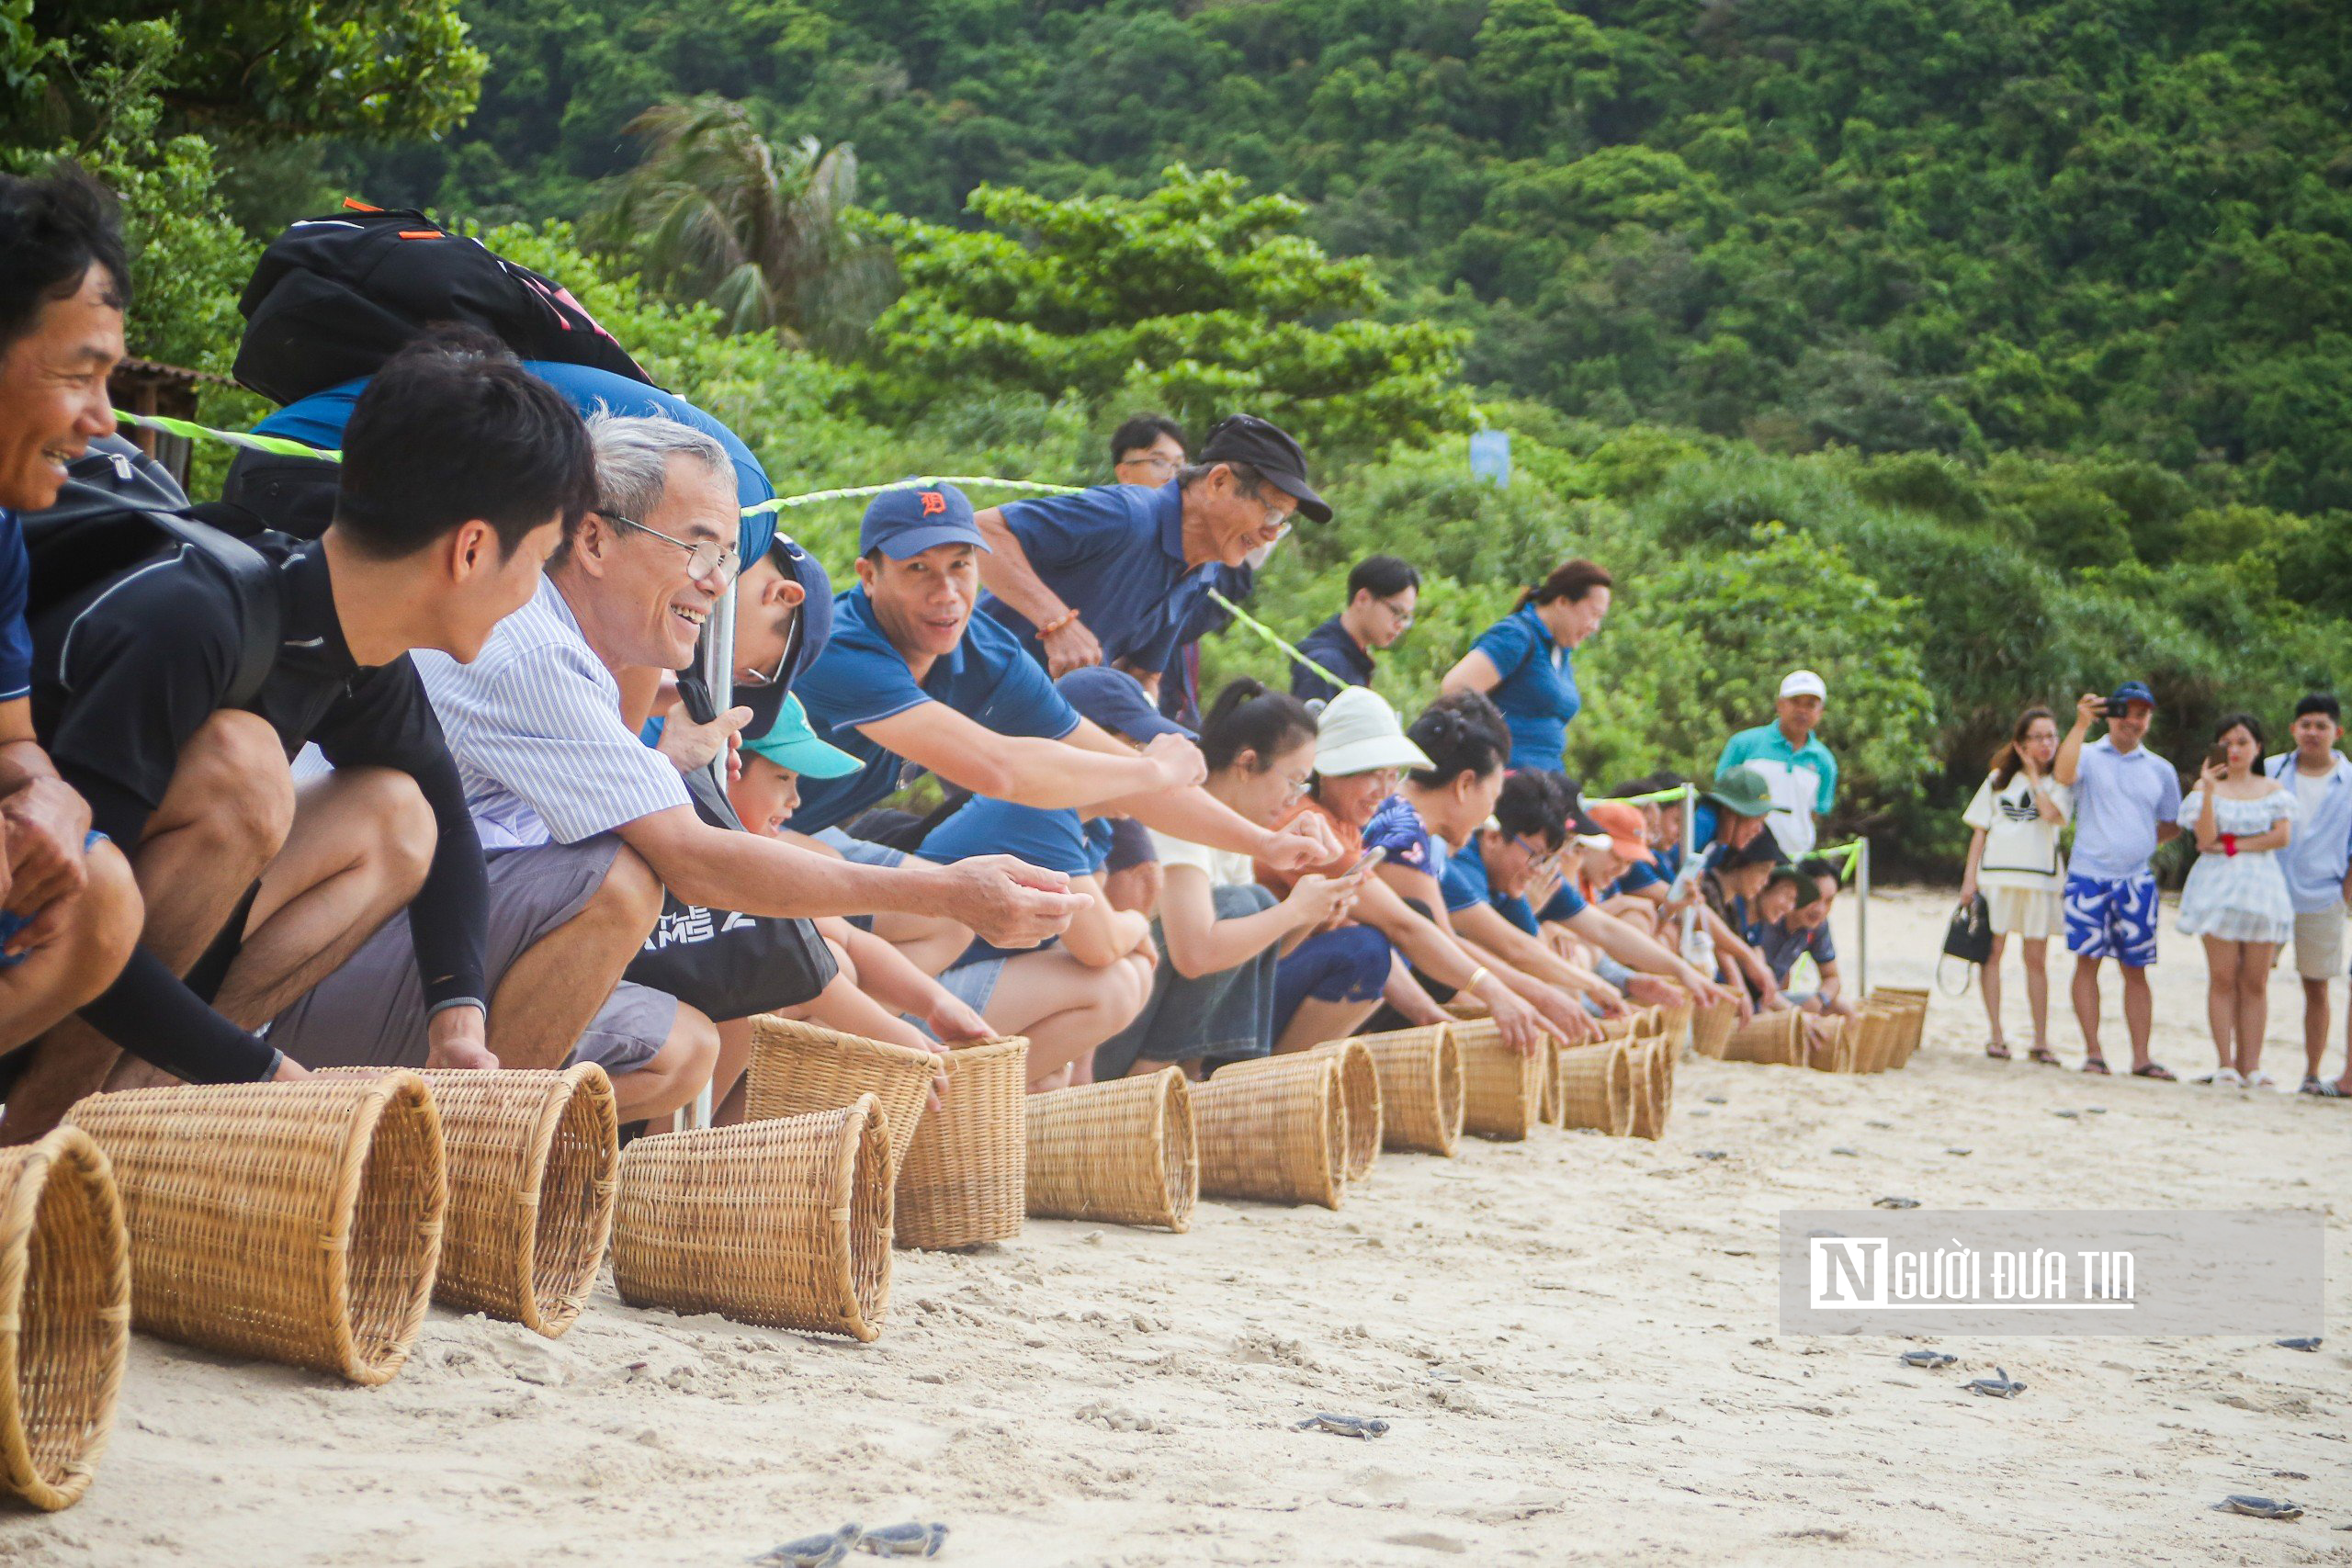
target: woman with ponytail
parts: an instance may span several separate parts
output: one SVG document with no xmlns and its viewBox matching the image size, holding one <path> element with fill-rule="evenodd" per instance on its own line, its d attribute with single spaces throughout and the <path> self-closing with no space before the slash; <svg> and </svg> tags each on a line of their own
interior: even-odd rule
<svg viewBox="0 0 2352 1568">
<path fill-rule="evenodd" d="M 1566 729 L 1581 706 L 1571 652 L 1600 626 L 1612 601 L 1613 579 L 1606 570 L 1589 559 L 1576 558 L 1561 563 L 1540 583 L 1524 590 L 1513 613 L 1487 629 L 1442 680 L 1444 694 L 1482 693 L 1488 695 L 1508 727 L 1511 768 L 1562 772 Z"/>
<path fill-rule="evenodd" d="M 1329 948 L 1277 983 L 1277 961 L 1348 914 L 1362 879 L 1356 874 L 1300 876 L 1282 899 L 1255 881 L 1249 858 L 1154 832 L 1150 833 L 1164 879 L 1155 933 L 1165 956 L 1142 1010 L 1128 1027 L 1096 1050 L 1096 1077 L 1105 1078 L 1181 1066 L 1195 1075 L 1204 1066 L 1352 1033 L 1377 1003 L 1391 964 L 1385 942 Z M 1206 793 L 1253 824 L 1271 825 L 1305 794 L 1314 766 L 1317 721 L 1303 703 L 1244 678 L 1219 692 L 1204 720 L 1199 740 L 1208 770 Z"/>
<path fill-rule="evenodd" d="M 2061 737 L 2052 708 L 2036 705 L 2018 715 L 2008 739 L 1992 755 L 1990 771 L 1962 816 L 1972 831 L 1961 890 L 1962 903 L 1972 902 L 1981 890 L 1987 899 L 1991 933 L 1990 953 L 1981 971 L 1980 987 L 1988 1022 L 1987 1056 L 2007 1060 L 2011 1054 L 2004 1036 L 2002 968 L 2005 946 L 2012 934 L 2020 941 L 2032 1032 L 2030 1060 L 2051 1066 L 2061 1065 L 2048 1043 L 2048 987 L 2046 962 L 2050 936 L 2064 931 L 2064 863 L 2059 839 L 2072 807 L 2073 792 L 2051 776 Z"/>
</svg>

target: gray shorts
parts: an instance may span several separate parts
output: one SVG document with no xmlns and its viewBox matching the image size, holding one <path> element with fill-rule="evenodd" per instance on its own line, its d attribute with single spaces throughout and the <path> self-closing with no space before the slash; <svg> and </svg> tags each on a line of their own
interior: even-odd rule
<svg viewBox="0 0 2352 1568">
<path fill-rule="evenodd" d="M 384 925 L 346 963 L 271 1021 L 266 1035 L 270 1043 L 304 1066 L 422 1066 L 427 1058 L 427 1021 L 408 915 L 404 910 Z M 582 911 L 603 883 L 621 841 L 613 835 L 600 835 L 578 843 L 495 852 L 488 857 L 489 915 L 486 953 L 487 982 L 492 989 L 527 950 Z M 624 981 L 616 987 L 578 1041 L 568 1062 L 595 1062 L 616 1076 L 646 1064 L 659 1052 L 672 1030 L 678 1004 L 670 995 Z"/>
<path fill-rule="evenodd" d="M 902 864 L 909 857 L 907 852 L 867 840 L 854 838 L 838 828 L 827 828 L 813 835 L 815 840 L 834 850 L 854 863 L 889 868 Z"/>
</svg>

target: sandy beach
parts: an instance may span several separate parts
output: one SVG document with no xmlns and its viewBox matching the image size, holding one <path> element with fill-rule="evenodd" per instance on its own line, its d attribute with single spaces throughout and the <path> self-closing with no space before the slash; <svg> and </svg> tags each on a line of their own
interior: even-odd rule
<svg viewBox="0 0 2352 1568">
<path fill-rule="evenodd" d="M 1860 1078 L 1690 1060 L 1661 1144 L 1548 1132 L 1519 1146 L 1466 1140 L 1456 1160 L 1388 1155 L 1339 1212 L 1204 1201 L 1189 1235 L 1033 1221 L 1019 1242 L 971 1255 L 899 1253 L 884 1337 L 871 1347 L 621 1307 L 607 1285 L 565 1339 L 435 1308 L 406 1371 L 376 1391 L 136 1338 L 113 1441 L 87 1499 L 64 1516 L 0 1519 L 0 1562 L 37 1564 L 728 1564 L 840 1522 L 937 1518 L 951 1525 L 944 1563 L 1097 1564 L 1898 1561 L 2352 1562 L 2352 1107 L 1988 1062 L 1975 996 L 1936 1001 L 1925 1047 L 1905 1071 Z M 1960 1366 L 1930 1374 L 1898 1365 L 1904 1339 L 1779 1337 L 1773 1257 L 1781 1209 L 1864 1206 L 1891 1194 L 1935 1207 L 2314 1207 L 2330 1213 L 2328 1344 L 2305 1355 L 2255 1338 L 1949 1340 Z M 1873 979 L 1928 985 L 1949 894 L 1899 890 L 1872 906 Z M 2156 1053 L 2185 1077 L 2208 1066 L 2201 962 L 2167 922 Z M 2300 1009 L 2286 974 L 2274 979 L 2271 1071 L 2300 1077 Z M 1386 1418 L 1393 1430 L 1372 1443 L 1290 1428 L 1317 1409 Z M 2305 1518 L 2276 1524 L 2211 1510 L 2239 1491 L 2294 1497 Z M 2030 1388 L 2013 1402 L 1971 1397 L 1961 1384 L 2001 1364 Z M 2053 1028 L 2062 1056 L 2080 1056 L 2070 1016 Z"/>
</svg>

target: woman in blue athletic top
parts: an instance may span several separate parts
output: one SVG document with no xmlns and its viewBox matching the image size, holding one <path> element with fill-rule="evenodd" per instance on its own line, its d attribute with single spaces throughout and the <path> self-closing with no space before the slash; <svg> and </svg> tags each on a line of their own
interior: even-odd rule
<svg viewBox="0 0 2352 1568">
<path fill-rule="evenodd" d="M 1614 579 L 1596 562 L 1579 558 L 1563 562 L 1539 585 L 1525 590 L 1513 613 L 1487 630 L 1444 677 L 1442 688 L 1447 695 L 1467 691 L 1485 693 L 1502 715 L 1510 735 L 1510 766 L 1562 772 L 1565 734 L 1582 705 L 1574 671 L 1572 651 L 1599 628 L 1611 605 Z"/>
</svg>

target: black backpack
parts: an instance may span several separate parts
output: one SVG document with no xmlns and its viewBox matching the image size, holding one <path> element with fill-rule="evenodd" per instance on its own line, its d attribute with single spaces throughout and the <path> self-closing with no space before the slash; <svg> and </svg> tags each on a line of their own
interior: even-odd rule
<svg viewBox="0 0 2352 1568">
<path fill-rule="evenodd" d="M 295 222 L 267 246 L 239 301 L 247 324 L 232 370 L 239 382 L 283 405 L 374 372 L 399 349 L 433 324 L 457 322 L 489 331 L 522 358 L 589 365 L 651 386 L 651 378 L 561 284 L 498 256 L 474 238 L 450 233 L 418 209 L 386 210 L 346 200 L 345 211 Z"/>
<path fill-rule="evenodd" d="M 52 507 L 20 516 L 30 568 L 28 610 L 34 615 L 75 597 L 156 557 L 175 541 L 201 552 L 223 570 L 236 595 L 243 634 L 237 671 L 222 704 L 228 708 L 248 707 L 273 669 L 280 644 L 280 603 L 274 568 L 241 536 L 257 531 L 254 520 L 231 508 L 192 506 L 168 471 L 121 437 L 93 439 L 85 455 L 69 464 L 67 479 Z"/>
</svg>

